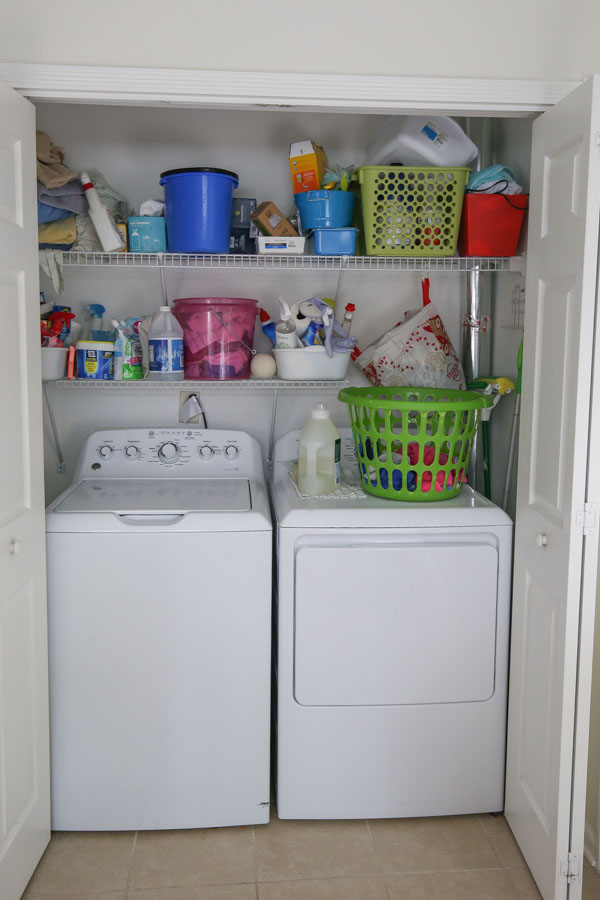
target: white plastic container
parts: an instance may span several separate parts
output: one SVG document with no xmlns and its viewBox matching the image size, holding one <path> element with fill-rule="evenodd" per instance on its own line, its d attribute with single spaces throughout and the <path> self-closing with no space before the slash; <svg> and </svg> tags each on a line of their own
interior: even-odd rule
<svg viewBox="0 0 600 900">
<path fill-rule="evenodd" d="M 89 214 L 103 249 L 106 253 L 124 249 L 124 241 L 109 212 L 102 202 L 87 172 L 81 172 L 79 177 L 84 189 L 89 208 Z"/>
<path fill-rule="evenodd" d="M 344 380 L 350 360 L 350 352 L 334 353 L 332 358 L 328 357 L 324 346 L 309 346 L 300 348 L 282 349 L 274 348 L 273 353 L 276 360 L 278 378 L 285 380 Z"/>
<path fill-rule="evenodd" d="M 478 149 L 457 123 L 448 116 L 395 116 L 388 119 L 369 144 L 367 149 L 365 165 L 389 165 L 459 167 L 466 166 L 478 157 Z"/>
<path fill-rule="evenodd" d="M 148 350 L 149 380 L 172 381 L 182 380 L 184 376 L 183 347 L 183 329 L 168 306 L 163 306 L 152 318 L 148 331 Z"/>
<path fill-rule="evenodd" d="M 312 496 L 318 496 L 332 493 L 340 483 L 341 473 L 341 440 L 339 432 L 330 420 L 330 412 L 325 404 L 319 403 L 314 406 L 309 419 L 301 430 L 299 438 L 298 485 L 300 492 Z"/>
<path fill-rule="evenodd" d="M 41 353 L 42 361 L 41 368 L 43 381 L 64 379 L 66 375 L 69 347 L 41 347 Z"/>
</svg>

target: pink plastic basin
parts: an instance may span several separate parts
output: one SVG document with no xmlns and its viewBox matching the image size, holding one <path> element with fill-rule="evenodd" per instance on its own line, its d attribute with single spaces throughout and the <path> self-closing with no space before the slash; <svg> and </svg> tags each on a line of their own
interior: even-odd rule
<svg viewBox="0 0 600 900">
<path fill-rule="evenodd" d="M 184 375 L 187 380 L 224 380 L 249 378 L 258 300 L 245 298 L 207 297 L 203 298 L 183 298 L 175 300 L 172 311 L 183 328 L 184 350 Z"/>
</svg>

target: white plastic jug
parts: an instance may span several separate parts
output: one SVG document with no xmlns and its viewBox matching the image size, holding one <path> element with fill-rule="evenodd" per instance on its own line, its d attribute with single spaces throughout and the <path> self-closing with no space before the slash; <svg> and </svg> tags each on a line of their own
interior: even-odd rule
<svg viewBox="0 0 600 900">
<path fill-rule="evenodd" d="M 324 403 L 318 403 L 314 407 L 308 420 L 300 432 L 299 441 L 298 486 L 301 493 L 316 496 L 330 494 L 339 485 L 341 476 L 341 440 L 339 432 L 330 420 L 330 411 Z"/>
<path fill-rule="evenodd" d="M 366 156 L 366 165 L 388 165 L 457 167 L 468 166 L 478 155 L 478 149 L 457 123 L 450 117 L 430 115 L 432 116 L 394 116 L 387 120 L 368 145 Z"/>
<path fill-rule="evenodd" d="M 153 380 L 174 381 L 183 379 L 184 375 L 183 354 L 183 329 L 168 306 L 163 306 L 152 318 L 148 332 L 148 356 L 149 370 L 148 379 Z"/>
</svg>

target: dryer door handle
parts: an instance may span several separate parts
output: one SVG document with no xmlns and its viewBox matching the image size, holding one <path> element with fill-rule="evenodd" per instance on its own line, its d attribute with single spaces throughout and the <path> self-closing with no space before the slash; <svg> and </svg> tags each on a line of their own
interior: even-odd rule
<svg viewBox="0 0 600 900">
<path fill-rule="evenodd" d="M 171 525 L 183 520 L 185 513 L 179 514 L 118 514 L 118 518 L 125 524 L 133 526 L 148 525 L 152 526 L 154 525 L 158 526 Z"/>
</svg>

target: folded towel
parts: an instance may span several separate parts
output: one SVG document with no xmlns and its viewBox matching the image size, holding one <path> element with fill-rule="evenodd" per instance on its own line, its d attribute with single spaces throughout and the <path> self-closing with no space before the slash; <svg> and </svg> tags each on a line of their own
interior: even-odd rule
<svg viewBox="0 0 600 900">
<path fill-rule="evenodd" d="M 63 260 L 63 254 L 61 250 L 44 249 L 39 251 L 39 257 L 40 267 L 45 274 L 51 278 L 53 286 L 59 296 L 64 293 Z"/>
<path fill-rule="evenodd" d="M 38 201 L 38 225 L 45 224 L 69 217 L 72 213 L 67 209 L 60 209 Z"/>
<path fill-rule="evenodd" d="M 87 213 L 89 208 L 81 181 L 77 180 L 64 185 L 51 188 L 47 187 L 38 180 L 38 201 L 49 206 L 67 210 L 71 213 L 76 214 Z"/>
<path fill-rule="evenodd" d="M 75 216 L 69 216 L 69 218 L 38 226 L 38 244 L 48 244 L 54 246 L 59 245 L 63 246 L 73 244 L 76 238 L 76 221 Z"/>
<path fill-rule="evenodd" d="M 63 148 L 56 146 L 45 132 L 36 131 L 37 178 L 47 187 L 59 187 L 78 178 L 77 173 L 62 164 L 64 157 L 64 152 Z"/>
</svg>

